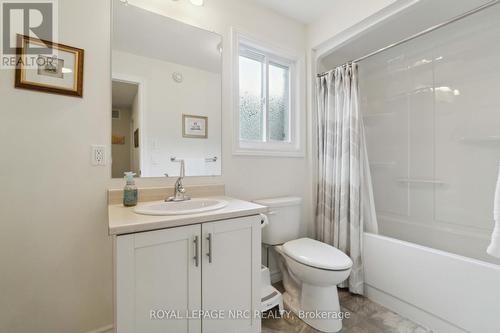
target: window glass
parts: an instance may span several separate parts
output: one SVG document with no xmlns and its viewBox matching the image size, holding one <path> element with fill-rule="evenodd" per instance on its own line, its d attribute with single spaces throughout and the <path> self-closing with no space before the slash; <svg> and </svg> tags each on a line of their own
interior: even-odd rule
<svg viewBox="0 0 500 333">
<path fill-rule="evenodd" d="M 290 121 L 290 109 L 289 68 L 281 65 L 271 63 L 269 66 L 269 110 L 268 115 L 269 121 L 269 138 L 273 141 L 289 141 L 290 131 L 289 127 Z"/>
<path fill-rule="evenodd" d="M 264 135 L 264 110 L 263 106 L 264 102 L 263 71 L 263 62 L 252 58 L 240 55 L 239 60 L 239 92 L 240 100 L 239 104 L 240 114 L 240 140 L 253 141 L 263 141 Z"/>
</svg>

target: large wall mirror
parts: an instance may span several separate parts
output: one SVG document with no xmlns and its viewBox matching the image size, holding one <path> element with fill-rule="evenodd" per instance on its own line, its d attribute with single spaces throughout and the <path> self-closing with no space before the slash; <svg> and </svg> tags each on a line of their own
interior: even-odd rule
<svg viewBox="0 0 500 333">
<path fill-rule="evenodd" d="M 161 15 L 115 0 L 113 4 L 112 81 L 112 178 L 122 178 L 125 171 L 132 171 L 143 177 L 177 177 L 180 171 L 180 161 L 184 159 L 186 176 L 208 176 L 221 175 L 221 88 L 222 66 L 222 39 L 220 35 L 191 26 Z"/>
</svg>

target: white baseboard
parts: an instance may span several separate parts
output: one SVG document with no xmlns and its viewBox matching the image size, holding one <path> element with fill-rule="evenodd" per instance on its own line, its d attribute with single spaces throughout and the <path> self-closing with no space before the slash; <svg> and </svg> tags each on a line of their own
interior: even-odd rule
<svg viewBox="0 0 500 333">
<path fill-rule="evenodd" d="M 114 326 L 112 325 L 108 325 L 88 332 L 86 333 L 113 333 L 114 331 Z"/>
<path fill-rule="evenodd" d="M 415 306 L 384 292 L 374 287 L 365 284 L 365 296 L 376 303 L 377 303 L 402 316 L 407 318 L 431 330 L 436 333 L 465 333 L 468 332 L 439 317 L 438 317 Z"/>
</svg>

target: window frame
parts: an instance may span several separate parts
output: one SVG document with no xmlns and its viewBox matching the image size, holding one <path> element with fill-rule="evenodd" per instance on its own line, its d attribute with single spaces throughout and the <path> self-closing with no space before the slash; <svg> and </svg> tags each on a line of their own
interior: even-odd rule
<svg viewBox="0 0 500 333">
<path fill-rule="evenodd" d="M 304 122 L 299 111 L 301 101 L 300 96 L 304 88 L 300 85 L 302 75 L 301 70 L 303 66 L 303 60 L 296 55 L 250 37 L 244 35 L 233 29 L 233 43 L 232 47 L 233 65 L 233 117 L 234 121 L 233 126 L 233 155 L 239 155 L 289 157 L 304 157 Z M 289 71 L 289 141 L 278 141 L 270 139 L 269 126 L 269 122 L 267 118 L 268 108 L 264 115 L 264 119 L 265 123 L 263 127 L 266 141 L 252 141 L 240 140 L 240 104 L 239 73 L 240 49 L 244 50 L 243 56 L 260 61 L 263 57 L 263 95 L 265 99 L 266 106 L 269 106 L 269 90 L 267 86 L 269 79 L 269 73 L 268 66 L 274 64 L 278 67 L 287 67 Z M 252 57 L 253 54 L 258 57 Z"/>
</svg>

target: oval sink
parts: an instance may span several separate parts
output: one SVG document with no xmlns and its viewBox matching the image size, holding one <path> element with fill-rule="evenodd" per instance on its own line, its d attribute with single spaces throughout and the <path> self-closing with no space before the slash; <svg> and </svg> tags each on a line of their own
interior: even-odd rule
<svg viewBox="0 0 500 333">
<path fill-rule="evenodd" d="M 138 214 L 147 215 L 157 215 L 161 216 L 168 215 L 179 215 L 194 214 L 216 210 L 223 208 L 229 203 L 225 201 L 217 199 L 200 199 L 192 199 L 187 201 L 177 202 L 165 202 L 143 205 L 135 208 L 134 212 Z"/>
</svg>

